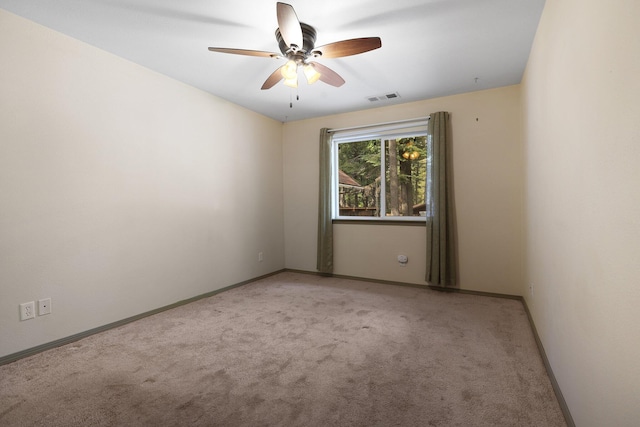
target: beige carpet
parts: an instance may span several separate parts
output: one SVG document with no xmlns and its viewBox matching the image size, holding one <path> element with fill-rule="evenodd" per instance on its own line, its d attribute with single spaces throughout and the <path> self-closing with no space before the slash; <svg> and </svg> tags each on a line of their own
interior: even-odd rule
<svg viewBox="0 0 640 427">
<path fill-rule="evenodd" d="M 160 314 L 0 367 L 0 426 L 546 426 L 565 426 L 564 420 L 537 349 L 525 311 L 520 301 L 323 277 L 285 272 Z"/>
</svg>

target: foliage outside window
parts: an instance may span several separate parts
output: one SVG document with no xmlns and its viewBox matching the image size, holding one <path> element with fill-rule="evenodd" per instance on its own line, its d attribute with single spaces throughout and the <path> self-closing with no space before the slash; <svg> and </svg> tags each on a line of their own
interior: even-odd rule
<svg viewBox="0 0 640 427">
<path fill-rule="evenodd" d="M 430 164 L 431 153 L 425 132 L 394 135 L 388 135 L 376 138 L 369 137 L 361 139 L 334 140 L 334 185 L 333 189 L 334 207 L 334 218 L 351 218 L 418 219 L 426 215 L 429 192 L 426 185 L 427 168 Z"/>
</svg>

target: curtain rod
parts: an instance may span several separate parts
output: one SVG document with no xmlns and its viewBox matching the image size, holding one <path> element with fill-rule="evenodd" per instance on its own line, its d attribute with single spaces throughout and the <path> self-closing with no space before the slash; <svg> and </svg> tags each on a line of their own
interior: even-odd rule
<svg viewBox="0 0 640 427">
<path fill-rule="evenodd" d="M 381 123 L 368 125 L 344 128 L 330 129 L 326 132 L 331 133 L 346 131 L 357 130 L 385 126 L 402 124 L 414 122 L 427 121 L 431 118 L 427 116 L 425 117 L 421 117 L 417 118 L 398 121 Z"/>
</svg>

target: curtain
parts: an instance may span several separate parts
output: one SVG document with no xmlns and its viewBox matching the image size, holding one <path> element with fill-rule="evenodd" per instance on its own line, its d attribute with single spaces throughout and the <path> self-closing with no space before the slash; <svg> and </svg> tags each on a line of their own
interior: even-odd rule
<svg viewBox="0 0 640 427">
<path fill-rule="evenodd" d="M 427 179 L 431 185 L 431 197 L 427 197 L 426 246 L 426 281 L 432 285 L 443 286 L 455 286 L 457 277 L 455 229 L 454 224 L 455 220 L 453 196 L 452 171 L 452 152 L 449 113 L 445 112 L 438 112 L 430 115 L 428 127 L 428 137 L 431 143 L 432 151 L 432 164 L 427 173 Z"/>
<path fill-rule="evenodd" d="M 322 128 L 320 132 L 319 181 L 319 203 L 317 251 L 317 268 L 320 273 L 333 273 L 333 230 L 332 225 L 331 202 L 331 137 L 327 128 Z"/>
</svg>

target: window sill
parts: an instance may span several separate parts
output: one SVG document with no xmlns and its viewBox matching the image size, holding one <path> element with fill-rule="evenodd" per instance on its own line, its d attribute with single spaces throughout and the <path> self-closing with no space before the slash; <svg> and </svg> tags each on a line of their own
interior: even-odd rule
<svg viewBox="0 0 640 427">
<path fill-rule="evenodd" d="M 426 217 L 404 217 L 396 219 L 363 217 L 355 217 L 351 218 L 340 218 L 331 220 L 333 224 L 346 225 L 377 225 L 422 226 L 426 226 Z"/>
</svg>

